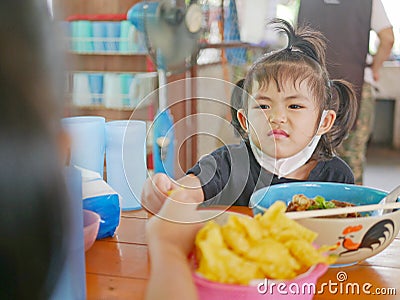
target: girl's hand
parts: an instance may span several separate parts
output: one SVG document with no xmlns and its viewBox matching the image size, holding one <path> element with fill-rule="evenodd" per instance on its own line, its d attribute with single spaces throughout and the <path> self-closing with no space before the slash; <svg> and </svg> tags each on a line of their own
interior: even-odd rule
<svg viewBox="0 0 400 300">
<path fill-rule="evenodd" d="M 147 179 L 144 185 L 142 194 L 141 199 L 141 203 L 144 208 L 154 214 L 158 213 L 165 201 L 170 191 L 177 188 L 177 185 L 173 183 L 173 182 L 166 174 L 162 173 L 157 173 L 152 177 Z"/>
</svg>

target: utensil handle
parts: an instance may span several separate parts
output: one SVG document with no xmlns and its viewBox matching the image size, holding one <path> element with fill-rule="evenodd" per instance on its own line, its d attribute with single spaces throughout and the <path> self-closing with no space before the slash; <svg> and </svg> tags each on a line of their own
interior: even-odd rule
<svg viewBox="0 0 400 300">
<path fill-rule="evenodd" d="M 378 204 L 358 206 L 347 207 L 316 210 L 290 212 L 285 213 L 287 217 L 293 219 L 298 219 L 319 217 L 344 214 L 349 213 L 372 211 L 384 209 L 400 209 L 400 202 L 396 202 L 394 203 Z"/>
</svg>

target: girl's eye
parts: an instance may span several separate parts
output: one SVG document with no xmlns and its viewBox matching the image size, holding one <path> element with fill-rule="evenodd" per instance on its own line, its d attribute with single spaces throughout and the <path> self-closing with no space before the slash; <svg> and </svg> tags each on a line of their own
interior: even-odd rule
<svg viewBox="0 0 400 300">
<path fill-rule="evenodd" d="M 259 107 L 261 109 L 268 109 L 271 107 L 269 105 L 265 104 L 260 104 Z"/>
<path fill-rule="evenodd" d="M 289 105 L 289 108 L 292 109 L 299 109 L 303 107 L 301 106 L 296 104 L 293 104 Z"/>
</svg>

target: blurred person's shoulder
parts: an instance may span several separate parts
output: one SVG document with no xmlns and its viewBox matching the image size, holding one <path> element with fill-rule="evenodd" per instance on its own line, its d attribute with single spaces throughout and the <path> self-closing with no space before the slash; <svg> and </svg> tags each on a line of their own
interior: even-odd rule
<svg viewBox="0 0 400 300">
<path fill-rule="evenodd" d="M 371 22 L 371 29 L 377 33 L 378 33 L 383 29 L 392 27 L 392 25 L 388 17 L 384 6 L 381 0 L 374 0 L 372 1 Z"/>
</svg>

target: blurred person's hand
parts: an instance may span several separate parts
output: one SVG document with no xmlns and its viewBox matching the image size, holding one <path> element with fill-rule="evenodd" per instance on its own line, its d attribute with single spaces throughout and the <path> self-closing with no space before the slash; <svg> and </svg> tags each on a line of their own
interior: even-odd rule
<svg viewBox="0 0 400 300">
<path fill-rule="evenodd" d="M 182 254 L 187 257 L 193 248 L 196 233 L 201 228 L 203 224 L 201 216 L 197 209 L 198 203 L 195 203 L 195 199 L 190 199 L 190 195 L 183 189 L 172 192 L 170 196 L 166 198 L 162 207 L 158 214 L 152 217 L 147 224 L 146 229 L 150 252 L 157 251 L 166 248 L 173 248 Z"/>
<path fill-rule="evenodd" d="M 377 82 L 379 81 L 380 75 L 380 67 L 376 67 L 375 65 L 375 68 L 373 64 L 371 67 L 374 81 Z"/>
<path fill-rule="evenodd" d="M 196 233 L 202 226 L 200 215 L 197 210 L 196 195 L 185 189 L 179 189 L 172 192 L 170 197 L 164 199 L 164 203 L 159 213 L 150 219 L 146 226 L 146 234 L 151 264 L 150 276 L 147 288 L 146 297 L 147 300 L 165 299 L 198 299 L 197 291 L 192 278 L 192 271 L 188 257 L 193 250 Z"/>
</svg>

